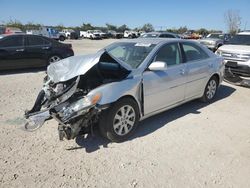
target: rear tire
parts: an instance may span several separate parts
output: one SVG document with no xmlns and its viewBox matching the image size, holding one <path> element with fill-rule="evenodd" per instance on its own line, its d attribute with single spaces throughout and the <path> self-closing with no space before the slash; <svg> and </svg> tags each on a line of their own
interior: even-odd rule
<svg viewBox="0 0 250 188">
<path fill-rule="evenodd" d="M 101 134 L 105 137 L 114 142 L 121 142 L 127 140 L 134 132 L 138 124 L 139 120 L 139 110 L 137 104 L 133 99 L 129 98 L 123 98 L 115 103 L 108 109 L 101 114 L 99 121 L 99 129 Z"/>
<path fill-rule="evenodd" d="M 218 80 L 216 76 L 212 76 L 208 82 L 205 88 L 204 93 L 201 99 L 202 102 L 211 102 L 214 98 L 216 94 L 218 86 L 219 81 Z"/>
<path fill-rule="evenodd" d="M 60 36 L 59 39 L 60 41 L 64 41 L 66 38 L 64 36 Z"/>
</svg>

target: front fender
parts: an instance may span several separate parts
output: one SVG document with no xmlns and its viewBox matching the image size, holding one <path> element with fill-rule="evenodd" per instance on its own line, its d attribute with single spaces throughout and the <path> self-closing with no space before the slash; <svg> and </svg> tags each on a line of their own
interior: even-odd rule
<svg viewBox="0 0 250 188">
<path fill-rule="evenodd" d="M 143 79 L 140 76 L 129 78 L 123 80 L 106 84 L 92 90 L 88 95 L 93 95 L 96 93 L 100 93 L 103 95 L 98 103 L 99 105 L 103 105 L 112 103 L 120 99 L 121 97 L 126 96 L 132 96 L 136 101 L 138 104 L 140 110 L 141 108 L 141 79 Z"/>
</svg>

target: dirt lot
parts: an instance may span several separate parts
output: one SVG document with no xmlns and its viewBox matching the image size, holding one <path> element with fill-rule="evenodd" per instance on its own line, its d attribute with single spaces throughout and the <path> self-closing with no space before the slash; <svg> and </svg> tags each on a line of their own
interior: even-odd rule
<svg viewBox="0 0 250 188">
<path fill-rule="evenodd" d="M 24 70 L 16 72 L 8 72 L 0 76 L 0 187 L 137 187 L 217 187 L 250 187 L 250 89 L 223 83 L 220 88 L 215 102 L 208 105 L 195 101 L 189 103 L 147 119 L 140 123 L 135 135 L 129 140 L 123 143 L 111 143 L 99 136 L 97 131 L 95 136 L 80 137 L 75 140 L 59 142 L 57 132 L 57 123 L 53 120 L 46 123 L 42 128 L 35 132 L 26 132 L 21 129 L 24 123 L 23 116 L 24 110 L 31 107 L 40 88 L 45 74 L 43 70 Z M 84 54 L 94 52 L 114 40 L 91 41 L 86 39 L 85 40 L 71 41 L 76 54 Z"/>
</svg>

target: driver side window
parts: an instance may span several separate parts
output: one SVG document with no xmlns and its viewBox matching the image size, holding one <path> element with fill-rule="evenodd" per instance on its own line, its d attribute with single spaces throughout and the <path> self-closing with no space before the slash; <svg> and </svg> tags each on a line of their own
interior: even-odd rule
<svg viewBox="0 0 250 188">
<path fill-rule="evenodd" d="M 172 43 L 174 44 L 169 44 L 165 45 L 159 50 L 154 59 L 154 61 L 159 61 L 167 63 L 167 66 L 171 66 L 180 64 L 181 62 L 180 54 L 179 50 L 178 45 L 177 43 Z"/>
</svg>

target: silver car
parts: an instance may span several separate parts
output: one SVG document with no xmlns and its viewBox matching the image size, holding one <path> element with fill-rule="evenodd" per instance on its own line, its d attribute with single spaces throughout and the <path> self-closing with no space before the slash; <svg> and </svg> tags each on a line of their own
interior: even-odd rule
<svg viewBox="0 0 250 188">
<path fill-rule="evenodd" d="M 27 130 L 34 130 L 40 127 L 47 120 L 52 118 L 59 122 L 59 138 L 73 139 L 78 135 L 92 133 L 92 127 L 98 124 L 101 134 L 112 141 L 119 142 L 127 139 L 135 130 L 139 121 L 158 113 L 177 106 L 189 101 L 199 98 L 206 102 L 212 101 L 215 96 L 217 89 L 223 78 L 224 68 L 223 59 L 196 42 L 177 39 L 149 39 L 144 39 L 122 40 L 112 44 L 92 55 L 70 57 L 50 65 L 47 70 L 47 76 L 44 80 L 44 86 L 38 96 L 34 106 L 31 110 L 26 111 L 25 115 L 28 121 L 25 126 Z"/>
</svg>

